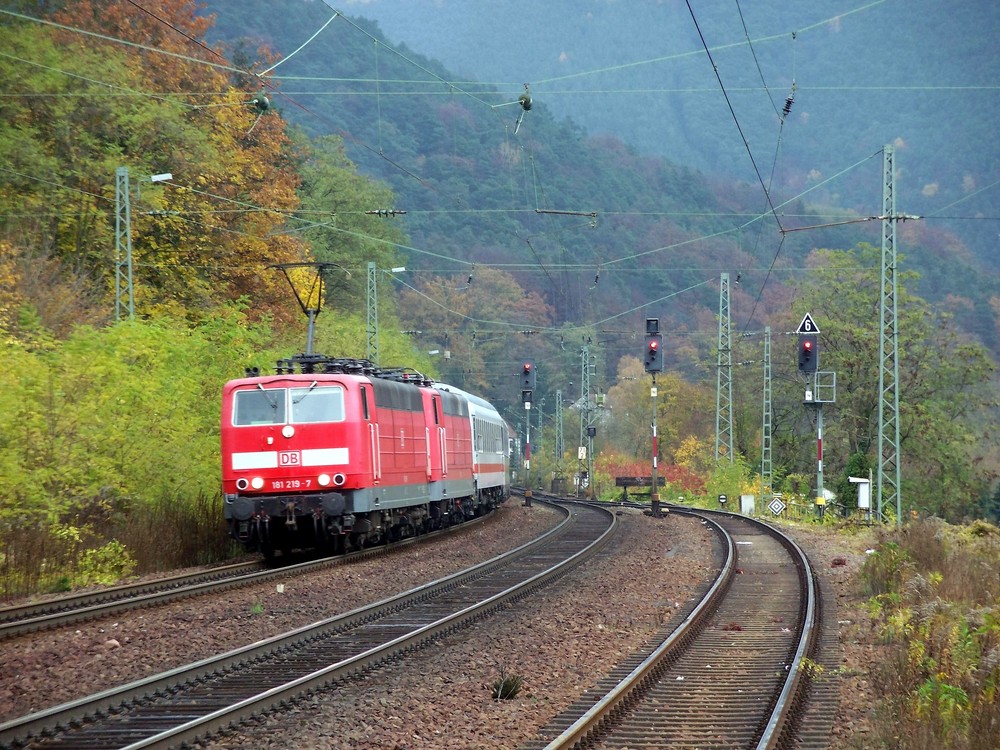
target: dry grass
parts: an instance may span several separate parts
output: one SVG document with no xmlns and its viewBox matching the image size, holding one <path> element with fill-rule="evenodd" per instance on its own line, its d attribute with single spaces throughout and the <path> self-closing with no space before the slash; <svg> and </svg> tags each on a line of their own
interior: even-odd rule
<svg viewBox="0 0 1000 750">
<path fill-rule="evenodd" d="M 192 500 L 144 505 L 102 498 L 81 504 L 61 522 L 52 524 L 23 524 L 8 522 L 0 531 L 0 596 L 7 600 L 39 594 L 66 591 L 96 583 L 113 583 L 132 574 L 140 575 L 225 560 L 235 549 L 228 537 L 216 499 L 200 496 Z"/>
<path fill-rule="evenodd" d="M 996 750 L 1000 727 L 1000 529 L 981 522 L 965 527 L 953 527 L 935 518 L 913 522 L 902 529 L 882 532 L 875 553 L 870 556 L 862 572 L 872 614 L 882 640 L 892 646 L 892 657 L 884 660 L 872 673 L 874 692 L 880 696 L 877 746 L 914 750 L 929 748 L 950 748 L 954 750 Z"/>
</svg>

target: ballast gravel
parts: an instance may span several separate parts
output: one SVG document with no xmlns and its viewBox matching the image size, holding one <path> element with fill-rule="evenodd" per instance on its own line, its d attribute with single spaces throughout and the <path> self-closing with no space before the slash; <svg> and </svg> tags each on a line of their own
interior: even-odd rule
<svg viewBox="0 0 1000 750">
<path fill-rule="evenodd" d="M 208 750 L 244 748 L 355 749 L 518 748 L 627 656 L 643 646 L 714 574 L 709 533 L 699 521 L 676 514 L 657 519 L 630 509 L 620 511 L 620 531 L 595 561 L 560 578 L 556 584 L 463 631 L 445 637 L 397 662 L 375 669 L 356 682 L 300 700 L 291 709 L 268 715 L 198 745 Z M 0 722 L 176 667 L 340 613 L 468 567 L 527 541 L 558 522 L 558 514 L 538 503 L 529 509 L 512 498 L 486 522 L 448 538 L 340 568 L 285 579 L 281 588 L 273 583 L 223 593 L 10 640 L 0 652 Z M 824 584 L 836 589 L 840 618 L 844 680 L 830 750 L 862 748 L 871 696 L 863 697 L 866 661 L 874 657 L 866 643 L 853 578 L 863 560 L 866 540 L 862 535 L 847 537 L 805 526 L 789 529 L 819 570 Z M 523 677 L 522 691 L 512 700 L 493 700 L 492 683 L 506 674 Z"/>
</svg>

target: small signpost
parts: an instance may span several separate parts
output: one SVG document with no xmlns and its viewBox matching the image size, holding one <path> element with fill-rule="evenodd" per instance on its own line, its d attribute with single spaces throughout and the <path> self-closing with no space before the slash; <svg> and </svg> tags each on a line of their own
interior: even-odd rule
<svg viewBox="0 0 1000 750">
<path fill-rule="evenodd" d="M 779 496 L 775 495 L 768 505 L 769 510 L 776 516 L 780 515 L 787 508 Z"/>
</svg>

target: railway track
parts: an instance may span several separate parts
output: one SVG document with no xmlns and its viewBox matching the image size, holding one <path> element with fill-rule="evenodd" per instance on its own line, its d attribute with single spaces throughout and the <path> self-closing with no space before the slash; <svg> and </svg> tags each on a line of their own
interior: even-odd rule
<svg viewBox="0 0 1000 750">
<path fill-rule="evenodd" d="M 228 589 L 246 586 L 361 561 L 375 556 L 393 552 L 410 545 L 428 542 L 448 533 L 458 533 L 492 519 L 493 514 L 469 520 L 460 525 L 384 545 L 336 556 L 287 564 L 277 564 L 253 561 L 223 566 L 210 570 L 172 576 L 149 581 L 109 587 L 96 591 L 76 594 L 24 605 L 0 608 L 0 641 L 34 632 L 114 615 L 126 611 L 162 605 L 190 597 L 217 594 Z"/>
<path fill-rule="evenodd" d="M 617 525 L 615 516 L 606 510 L 584 505 L 569 507 L 564 522 L 532 542 L 468 570 L 356 610 L 238 650 L 0 725 L 0 748 L 86 747 L 91 748 L 126 748 L 175 747 L 209 735 L 313 691 L 357 677 L 366 670 L 442 635 L 460 628 L 536 590 L 597 553 L 610 538 Z"/>
<path fill-rule="evenodd" d="M 238 585 L 260 575 L 265 566 L 261 561 L 254 561 L 225 566 L 202 572 L 172 576 L 145 582 L 107 587 L 100 590 L 70 595 L 30 604 L 0 608 L 0 640 L 85 620 L 106 616 L 130 609 L 164 603 L 174 599 L 206 592 L 223 585 Z"/>
<path fill-rule="evenodd" d="M 803 672 L 817 634 L 818 594 L 807 558 L 792 541 L 769 526 L 738 516 L 712 513 L 705 521 L 718 528 L 727 557 L 716 580 L 679 624 L 671 623 L 646 651 L 625 663 L 546 727 L 525 750 L 567 750 L 571 748 L 774 748 L 790 746 L 808 681 Z"/>
</svg>

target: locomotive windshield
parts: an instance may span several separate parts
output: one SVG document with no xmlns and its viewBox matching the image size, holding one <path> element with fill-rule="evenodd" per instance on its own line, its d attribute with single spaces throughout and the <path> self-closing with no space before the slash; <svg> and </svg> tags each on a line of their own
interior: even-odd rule
<svg viewBox="0 0 1000 750">
<path fill-rule="evenodd" d="M 258 388 L 257 390 L 249 390 L 237 391 L 234 395 L 234 407 L 233 424 L 239 426 L 274 424 L 285 424 L 285 389 L 272 389 L 266 390 Z"/>
<path fill-rule="evenodd" d="M 290 389 L 292 423 L 338 422 L 344 420 L 344 397 L 342 387 L 326 387 L 316 388 L 315 383 L 308 388 Z"/>
<path fill-rule="evenodd" d="M 288 389 L 284 388 L 241 390 L 234 393 L 233 425 L 246 426 L 290 423 L 295 424 L 344 421 L 344 393 L 341 387 L 316 387 L 315 383 L 309 387 Z M 290 413 L 291 419 L 285 417 Z"/>
</svg>

